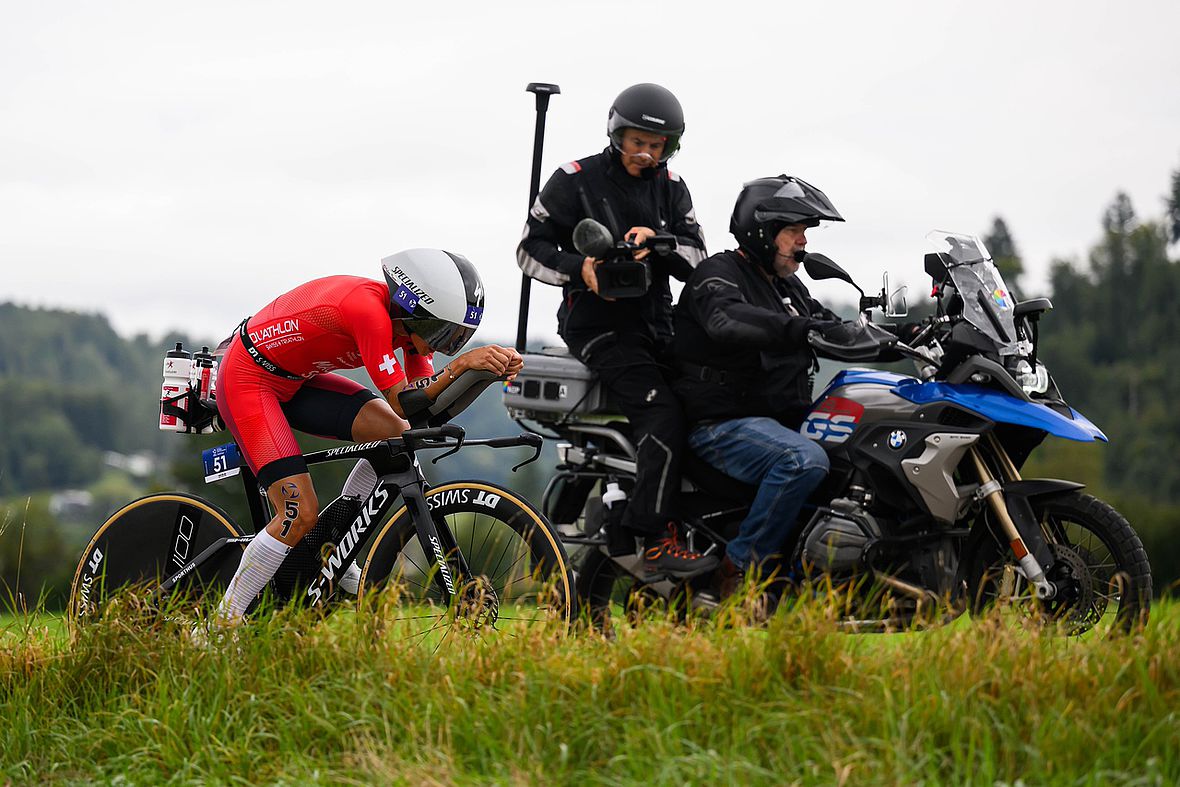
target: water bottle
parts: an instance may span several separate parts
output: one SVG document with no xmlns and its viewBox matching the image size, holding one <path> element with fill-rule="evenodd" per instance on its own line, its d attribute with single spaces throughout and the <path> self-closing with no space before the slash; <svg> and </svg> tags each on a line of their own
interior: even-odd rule
<svg viewBox="0 0 1180 787">
<path fill-rule="evenodd" d="M 627 502 L 627 494 L 615 480 L 608 480 L 601 498 L 604 510 L 603 521 L 606 530 L 609 555 L 615 556 L 633 553 L 636 549 L 636 540 L 631 533 L 621 526 L 623 515 Z"/>
<path fill-rule="evenodd" d="M 193 354 L 193 366 L 191 383 L 201 398 L 208 399 L 212 394 L 213 383 L 216 364 L 208 346 L 203 346 L 200 352 Z"/>
<path fill-rule="evenodd" d="M 627 499 L 627 493 L 621 489 L 617 481 L 611 480 L 606 484 L 606 488 L 602 495 L 602 504 L 606 510 L 605 521 L 613 526 L 620 523 Z"/>
<path fill-rule="evenodd" d="M 161 393 L 161 409 L 159 419 L 159 429 L 164 431 L 187 432 L 188 426 L 184 419 L 165 412 L 164 408 L 166 404 L 187 411 L 187 395 L 191 387 L 190 379 L 193 371 L 193 363 L 191 354 L 184 350 L 182 343 L 177 342 L 174 349 L 167 352 L 163 364 L 163 379 Z"/>
<path fill-rule="evenodd" d="M 616 481 L 608 481 L 606 488 L 602 496 L 602 504 L 609 510 L 613 508 L 615 504 L 626 500 L 627 496 L 626 492 L 622 490 Z"/>
</svg>

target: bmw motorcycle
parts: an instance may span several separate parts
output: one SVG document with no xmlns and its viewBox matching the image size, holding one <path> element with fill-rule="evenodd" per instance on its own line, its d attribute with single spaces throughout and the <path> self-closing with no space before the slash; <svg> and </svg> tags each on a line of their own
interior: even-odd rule
<svg viewBox="0 0 1180 787">
<path fill-rule="evenodd" d="M 1078 635 L 1094 627 L 1123 630 L 1146 623 L 1152 591 L 1150 567 L 1141 540 L 1123 516 L 1070 480 L 1022 478 L 1021 466 L 1048 435 L 1081 442 L 1106 441 L 1100 429 L 1066 403 L 1038 353 L 1039 320 L 1053 307 L 1044 297 L 1016 303 L 981 240 L 972 236 L 934 231 L 928 237 L 938 249 L 923 260 L 934 285 L 935 315 L 911 325 L 906 342 L 869 320 L 870 309 L 881 308 L 890 316 L 905 316 L 904 308 L 889 310 L 888 284 L 879 296 L 860 295 L 861 315 L 834 339 L 812 332 L 808 338 L 816 356 L 849 365 L 913 359 L 918 372 L 913 376 L 868 368 L 844 368 L 820 393 L 800 430 L 826 450 L 832 467 L 826 480 L 812 495 L 782 552 L 780 575 L 817 580 L 844 589 L 839 625 L 854 631 L 887 630 L 949 621 L 967 610 L 976 615 L 998 604 L 1055 624 L 1064 632 Z M 719 577 L 711 574 L 683 580 L 644 574 L 641 553 L 619 549 L 615 526 L 635 471 L 635 452 L 625 420 L 615 415 L 587 369 L 561 349 L 527 355 L 523 374 L 505 392 L 505 406 L 524 427 L 558 440 L 558 465 L 543 497 L 543 512 L 558 526 L 568 551 L 578 551 L 578 594 L 601 623 L 615 610 L 658 601 L 676 601 L 707 609 L 718 604 Z M 689 453 L 683 463 L 682 521 L 689 547 L 708 553 L 722 551 L 748 510 L 756 489 L 722 474 Z M 820 255 L 808 254 L 803 264 L 811 278 L 854 281 L 839 265 Z"/>
</svg>

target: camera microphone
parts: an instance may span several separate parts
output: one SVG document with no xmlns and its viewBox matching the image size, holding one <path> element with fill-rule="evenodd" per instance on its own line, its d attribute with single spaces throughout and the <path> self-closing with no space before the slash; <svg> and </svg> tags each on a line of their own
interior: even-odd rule
<svg viewBox="0 0 1180 787">
<path fill-rule="evenodd" d="M 591 218 L 583 218 L 575 227 L 572 234 L 573 243 L 578 252 L 585 256 L 597 259 L 605 259 L 613 248 L 615 244 L 610 232 L 605 226 Z"/>
</svg>

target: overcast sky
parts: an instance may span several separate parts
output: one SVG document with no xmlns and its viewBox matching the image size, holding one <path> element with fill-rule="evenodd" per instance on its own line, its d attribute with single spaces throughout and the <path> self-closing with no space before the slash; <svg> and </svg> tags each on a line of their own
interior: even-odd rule
<svg viewBox="0 0 1180 787">
<path fill-rule="evenodd" d="M 1119 189 L 1128 192 L 1140 216 L 1158 217 L 1172 172 L 1180 166 L 1180 2 L 1100 2 L 711 3 L 707 12 L 689 4 L 461 2 L 5 3 L 0 17 L 0 301 L 103 312 L 123 334 L 173 330 L 218 337 L 284 290 L 318 276 L 348 273 L 380 278 L 379 258 L 406 247 L 437 246 L 467 254 L 489 285 L 483 340 L 514 337 L 520 278 L 513 254 L 526 214 L 534 112 L 528 81 L 555 82 L 563 89 L 550 108 L 543 173 L 604 147 L 606 111 L 620 89 L 642 80 L 664 84 L 680 97 L 688 122 L 682 150 L 671 164 L 691 189 L 711 252 L 731 247 L 727 218 L 742 181 L 786 171 L 825 189 L 848 223 L 812 233 L 810 247 L 839 261 L 867 288 L 887 269 L 926 295 L 920 268 L 931 228 L 984 234 L 997 213 L 1005 218 L 1037 286 L 1054 257 L 1081 258 L 1099 236 L 1101 214 Z M 530 335 L 555 335 L 556 289 L 536 283 Z M 827 282 L 813 289 L 835 301 L 849 292 Z"/>
</svg>

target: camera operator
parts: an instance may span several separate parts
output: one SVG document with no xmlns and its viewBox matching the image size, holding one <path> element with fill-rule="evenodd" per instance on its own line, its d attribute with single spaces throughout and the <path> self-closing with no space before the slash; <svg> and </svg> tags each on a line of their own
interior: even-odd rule
<svg viewBox="0 0 1180 787">
<path fill-rule="evenodd" d="M 721 569 L 723 597 L 730 594 L 747 571 L 780 553 L 810 492 L 825 478 L 829 465 L 824 449 L 797 431 L 811 404 L 813 355 L 807 341 L 808 330 L 840 330 L 839 318 L 814 299 L 796 275 L 806 243 L 806 230 L 825 220 L 844 221 L 824 193 L 799 179 L 782 175 L 746 182 L 736 202 L 730 226 L 740 249 L 712 255 L 695 270 L 677 303 L 674 350 L 678 374 L 673 386 L 684 402 L 690 427 L 687 443 L 703 460 L 730 476 L 758 487 L 757 495 L 735 538 L 728 545 Z"/>
<path fill-rule="evenodd" d="M 595 372 L 611 399 L 630 420 L 637 452 L 637 478 L 623 518 L 623 532 L 611 532 L 612 552 L 623 553 L 632 535 L 645 538 L 645 570 L 685 577 L 714 568 L 717 560 L 686 550 L 679 542 L 673 517 L 680 485 L 679 456 L 683 448 L 685 424 L 681 408 L 668 383 L 667 350 L 673 334 L 669 275 L 684 282 L 705 255 L 703 237 L 696 221 L 690 194 L 684 182 L 667 168 L 667 160 L 677 151 L 684 128 L 683 111 L 673 93 L 656 84 L 637 84 L 620 93 L 609 111 L 607 127 L 610 145 L 599 154 L 565 164 L 553 174 L 532 206 L 517 253 L 520 268 L 529 276 L 563 288 L 563 300 L 558 312 L 559 332 L 572 353 Z M 614 238 L 641 244 L 658 233 L 675 235 L 675 243 L 667 254 L 637 250 L 634 256 L 650 264 L 650 286 L 642 296 L 613 298 L 600 292 L 597 270 L 602 261 L 576 253 L 572 238 L 575 225 L 583 218 L 592 218 L 606 226 Z"/>
</svg>

